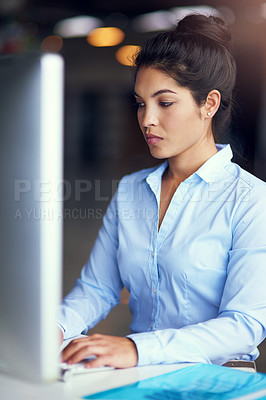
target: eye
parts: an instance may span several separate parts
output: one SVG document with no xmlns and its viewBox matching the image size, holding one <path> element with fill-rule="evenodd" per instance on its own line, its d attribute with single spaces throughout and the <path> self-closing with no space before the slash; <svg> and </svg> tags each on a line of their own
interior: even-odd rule
<svg viewBox="0 0 266 400">
<path fill-rule="evenodd" d="M 160 104 L 159 102 L 160 106 L 164 107 L 168 107 L 172 105 L 174 103 L 170 102 L 160 102 Z"/>
<path fill-rule="evenodd" d="M 144 104 L 146 103 L 137 101 L 136 104 L 137 108 L 142 108 L 146 105 Z"/>
</svg>

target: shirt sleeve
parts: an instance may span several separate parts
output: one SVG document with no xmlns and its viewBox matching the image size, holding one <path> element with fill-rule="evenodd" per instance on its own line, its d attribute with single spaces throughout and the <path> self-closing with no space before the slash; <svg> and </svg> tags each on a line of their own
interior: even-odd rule
<svg viewBox="0 0 266 400">
<path fill-rule="evenodd" d="M 207 321 L 177 329 L 168 329 L 127 335 L 136 343 L 139 358 L 138 365 L 143 365 L 163 363 L 190 362 L 200 362 L 221 365 L 231 359 L 256 359 L 259 353 L 256 348 L 266 335 L 266 231 L 266 185 L 260 185 L 248 192 L 235 210 L 232 225 L 232 246 L 228 256 L 227 277 L 220 305 L 218 317 Z"/>
<path fill-rule="evenodd" d="M 120 276 L 117 264 L 117 248 L 118 244 L 117 225 L 117 193 L 112 200 L 103 219 L 103 224 L 93 247 L 89 260 L 82 270 L 80 278 L 76 281 L 75 285 L 71 291 L 63 300 L 59 313 L 58 324 L 62 330 L 64 335 L 64 339 L 68 339 L 81 333 L 85 333 L 94 326 L 101 320 L 105 318 L 109 312 L 120 301 L 120 292 L 123 286 Z"/>
</svg>

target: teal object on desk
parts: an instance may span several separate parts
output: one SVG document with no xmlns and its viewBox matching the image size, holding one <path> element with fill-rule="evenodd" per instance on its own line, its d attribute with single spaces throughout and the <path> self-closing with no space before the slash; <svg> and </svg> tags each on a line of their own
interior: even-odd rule
<svg viewBox="0 0 266 400">
<path fill-rule="evenodd" d="M 84 397 L 84 399 L 89 399 L 130 400 L 203 400 L 207 399 L 214 400 L 219 400 L 236 399 L 242 396 L 253 393 L 258 392 L 256 396 L 251 399 L 266 399 L 266 374 L 247 372 L 237 370 L 233 370 L 229 368 L 206 364 L 197 364 L 172 372 L 135 383 Z M 258 394 L 262 389 L 264 393 Z"/>
</svg>

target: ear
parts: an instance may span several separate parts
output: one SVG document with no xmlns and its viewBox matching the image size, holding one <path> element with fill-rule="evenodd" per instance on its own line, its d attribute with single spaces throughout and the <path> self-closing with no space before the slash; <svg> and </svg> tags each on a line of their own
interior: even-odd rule
<svg viewBox="0 0 266 400">
<path fill-rule="evenodd" d="M 214 116 L 218 109 L 220 105 L 221 97 L 221 95 L 219 91 L 215 89 L 215 90 L 210 91 L 207 96 L 206 100 L 202 109 L 203 115 L 206 118 L 210 118 L 210 119 Z"/>
</svg>

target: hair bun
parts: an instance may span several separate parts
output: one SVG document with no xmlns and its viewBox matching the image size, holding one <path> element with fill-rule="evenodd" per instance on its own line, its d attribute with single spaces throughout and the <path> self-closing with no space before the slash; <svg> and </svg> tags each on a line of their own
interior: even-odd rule
<svg viewBox="0 0 266 400">
<path fill-rule="evenodd" d="M 182 33 L 185 34 L 196 35 L 196 36 L 200 35 L 217 43 L 223 46 L 228 50 L 231 51 L 232 49 L 231 34 L 227 27 L 226 23 L 222 18 L 212 15 L 208 16 L 201 14 L 192 14 L 187 16 L 180 20 L 175 30 L 178 34 Z"/>
</svg>

